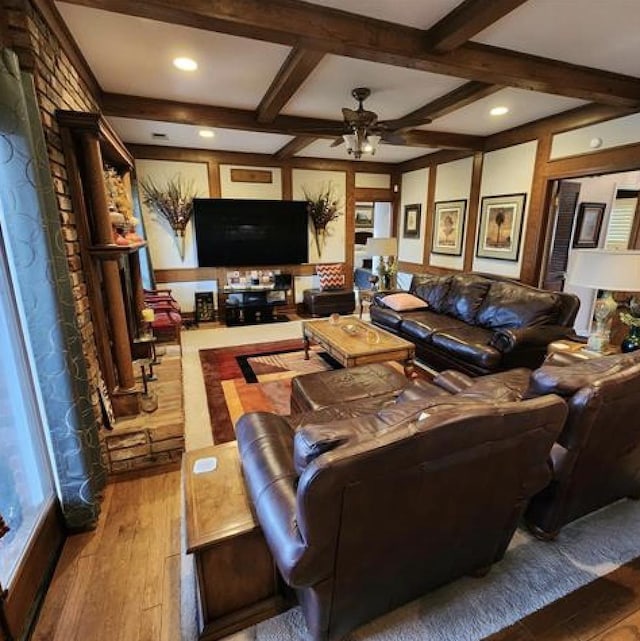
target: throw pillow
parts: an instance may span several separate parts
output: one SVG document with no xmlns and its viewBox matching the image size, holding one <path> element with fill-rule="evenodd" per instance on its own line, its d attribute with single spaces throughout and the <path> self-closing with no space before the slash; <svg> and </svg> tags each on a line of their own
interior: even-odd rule
<svg viewBox="0 0 640 641">
<path fill-rule="evenodd" d="M 386 295 L 381 299 L 384 304 L 397 312 L 414 310 L 427 308 L 428 306 L 427 302 L 411 294 L 404 292 L 398 293 Z"/>
<path fill-rule="evenodd" d="M 316 265 L 316 271 L 320 280 L 320 289 L 323 291 L 340 289 L 344 287 L 345 283 L 345 277 L 342 264 L 329 264 L 327 265 Z"/>
</svg>

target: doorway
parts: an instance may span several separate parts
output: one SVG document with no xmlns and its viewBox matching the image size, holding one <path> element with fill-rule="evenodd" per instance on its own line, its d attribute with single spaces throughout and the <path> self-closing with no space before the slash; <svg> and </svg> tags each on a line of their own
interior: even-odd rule
<svg viewBox="0 0 640 641">
<path fill-rule="evenodd" d="M 640 218 L 639 212 L 640 170 L 607 174 L 575 177 L 555 181 L 552 185 L 551 211 L 549 219 L 551 223 L 548 235 L 548 249 L 541 281 L 542 286 L 547 290 L 572 292 L 579 297 L 581 303 L 574 327 L 579 335 L 589 335 L 592 316 L 597 292 L 588 288 L 573 286 L 565 280 L 571 264 L 572 254 L 576 249 L 588 247 L 603 249 L 640 249 Z M 591 218 L 585 217 L 585 212 L 591 213 Z"/>
</svg>

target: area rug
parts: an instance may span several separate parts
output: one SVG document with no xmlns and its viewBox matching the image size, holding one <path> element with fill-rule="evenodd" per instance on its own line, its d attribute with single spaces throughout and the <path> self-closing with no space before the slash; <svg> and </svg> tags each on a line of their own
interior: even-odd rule
<svg viewBox="0 0 640 641">
<path fill-rule="evenodd" d="M 233 425 L 243 413 L 251 411 L 268 411 L 283 415 L 290 414 L 290 401 L 291 379 L 296 375 L 333 369 L 341 366 L 318 346 L 311 346 L 308 360 L 304 359 L 302 339 L 244 345 L 224 348 L 199 350 L 214 443 L 219 444 L 235 439 Z"/>
</svg>

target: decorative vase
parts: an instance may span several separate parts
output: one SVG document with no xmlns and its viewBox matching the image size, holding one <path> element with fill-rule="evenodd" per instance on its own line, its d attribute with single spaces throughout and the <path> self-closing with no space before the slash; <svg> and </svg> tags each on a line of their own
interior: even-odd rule
<svg viewBox="0 0 640 641">
<path fill-rule="evenodd" d="M 626 353 L 631 352 L 640 349 L 640 326 L 630 326 L 629 333 L 621 343 L 621 352 Z"/>
</svg>

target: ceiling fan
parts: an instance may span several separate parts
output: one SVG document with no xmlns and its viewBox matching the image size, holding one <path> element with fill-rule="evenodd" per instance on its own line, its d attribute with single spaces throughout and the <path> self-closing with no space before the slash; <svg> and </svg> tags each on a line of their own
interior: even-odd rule
<svg viewBox="0 0 640 641">
<path fill-rule="evenodd" d="M 364 87 L 352 89 L 351 95 L 358 101 L 357 109 L 342 107 L 342 113 L 344 122 L 341 127 L 329 128 L 321 128 L 325 133 L 334 133 L 338 136 L 331 146 L 336 147 L 346 143 L 348 153 L 358 159 L 364 154 L 375 154 L 378 145 L 381 141 L 396 144 L 405 144 L 402 131 L 418 124 L 426 124 L 431 121 L 424 118 L 413 118 L 409 117 L 383 121 L 378 121 L 378 116 L 375 112 L 365 109 L 363 103 L 371 95 L 371 89 Z"/>
</svg>

